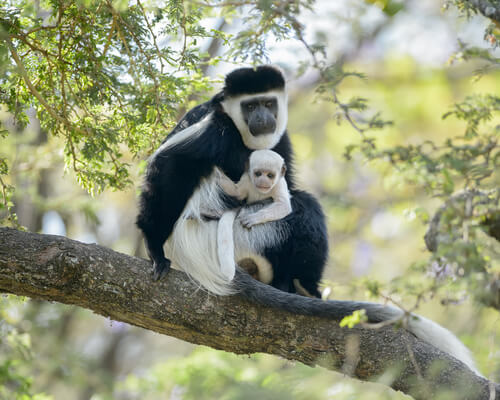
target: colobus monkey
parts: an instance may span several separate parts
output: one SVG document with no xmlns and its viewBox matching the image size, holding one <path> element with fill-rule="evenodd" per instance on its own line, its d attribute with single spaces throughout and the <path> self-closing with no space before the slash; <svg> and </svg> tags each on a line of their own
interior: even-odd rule
<svg viewBox="0 0 500 400">
<path fill-rule="evenodd" d="M 282 156 L 287 166 L 285 177 L 291 195 L 292 213 L 283 219 L 256 225 L 249 229 L 234 223 L 235 260 L 249 260 L 271 272 L 270 282 L 273 287 L 295 293 L 294 278 L 312 295 L 319 296 L 317 287 L 327 258 L 328 246 L 325 218 L 320 206 L 314 197 L 296 188 L 292 173 L 292 149 L 286 129 L 287 119 L 287 96 L 284 76 L 279 69 L 271 66 L 237 69 L 226 76 L 224 89 L 209 101 L 194 108 L 187 113 L 160 147 L 150 158 L 140 199 L 137 224 L 144 234 L 147 250 L 153 262 L 154 279 L 160 279 L 170 269 L 170 260 L 165 258 L 163 247 L 165 240 L 169 256 L 204 287 L 213 293 L 226 294 L 237 291 L 251 301 L 295 313 L 323 316 L 339 320 L 356 310 L 365 309 L 370 322 L 386 321 L 402 315 L 402 310 L 373 303 L 346 301 L 324 301 L 280 292 L 269 286 L 256 281 L 238 269 L 234 280 L 230 282 L 221 274 L 218 262 L 216 238 L 218 221 L 206 221 L 201 218 L 201 209 L 224 210 L 234 208 L 217 183 L 217 168 L 221 170 L 233 181 L 238 181 L 245 169 L 245 162 L 253 150 L 271 149 Z M 422 339 L 451 354 L 474 369 L 473 362 L 465 346 L 450 332 L 429 320 L 416 317 L 409 320 L 408 329 Z M 252 212 L 258 210 L 261 204 L 243 206 Z"/>
<path fill-rule="evenodd" d="M 286 166 L 282 157 L 273 151 L 269 150 L 258 150 L 251 153 L 249 161 L 249 168 L 242 176 L 239 182 L 235 183 L 222 173 L 219 179 L 219 184 L 225 193 L 240 200 L 244 200 L 250 204 L 267 199 L 271 198 L 274 202 L 254 213 L 250 213 L 240 218 L 242 225 L 248 229 L 255 225 L 284 218 L 292 212 L 290 196 L 285 178 Z"/>
<path fill-rule="evenodd" d="M 280 70 L 271 66 L 262 66 L 255 68 L 240 68 L 227 75 L 224 88 L 209 101 L 189 111 L 156 152 L 150 158 L 141 195 L 137 224 L 144 234 L 146 246 L 153 263 L 153 276 L 156 281 L 168 272 L 171 259 L 204 287 L 215 293 L 225 294 L 233 290 L 227 278 L 221 275 L 217 255 L 217 221 L 205 221 L 202 217 L 202 210 L 219 210 L 220 214 L 234 206 L 217 184 L 217 169 L 222 170 L 232 181 L 238 181 L 245 170 L 245 164 L 253 150 L 272 149 L 282 157 L 287 167 L 285 179 L 292 196 L 292 213 L 283 219 L 254 226 L 250 231 L 242 227 L 234 229 L 235 253 L 239 260 L 249 261 L 272 273 L 271 284 L 281 290 L 295 292 L 294 279 L 298 279 L 310 293 L 319 296 L 318 285 L 327 258 L 328 244 L 325 217 L 317 200 L 309 194 L 296 189 L 292 173 L 292 149 L 286 129 L 287 117 L 287 95 L 284 76 Z M 165 258 L 163 246 L 167 239 L 166 248 L 169 259 Z M 252 205 L 249 209 L 256 210 L 260 205 Z"/>
<path fill-rule="evenodd" d="M 247 213 L 238 217 L 239 222 L 246 228 L 250 228 L 255 225 L 277 220 L 284 218 L 292 212 L 290 196 L 285 178 L 286 166 L 282 156 L 270 150 L 258 150 L 251 153 L 248 163 L 248 170 L 242 176 L 238 183 L 234 182 L 221 172 L 219 179 L 219 184 L 225 193 L 240 200 L 244 200 L 249 204 L 272 198 L 272 203 L 255 212 Z M 217 249 L 222 274 L 231 280 L 234 276 L 235 270 L 235 264 L 233 234 L 233 225 L 237 212 L 231 210 L 224 213 L 218 224 L 217 241 Z M 259 280 L 269 283 L 270 270 L 264 271 L 256 269 L 252 275 Z"/>
</svg>

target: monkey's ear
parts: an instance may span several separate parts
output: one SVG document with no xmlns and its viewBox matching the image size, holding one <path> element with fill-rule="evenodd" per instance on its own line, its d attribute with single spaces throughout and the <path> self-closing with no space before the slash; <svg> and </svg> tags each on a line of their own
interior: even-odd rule
<svg viewBox="0 0 500 400">
<path fill-rule="evenodd" d="M 281 170 L 281 175 L 284 176 L 286 172 L 287 168 L 285 163 L 283 163 Z"/>
</svg>

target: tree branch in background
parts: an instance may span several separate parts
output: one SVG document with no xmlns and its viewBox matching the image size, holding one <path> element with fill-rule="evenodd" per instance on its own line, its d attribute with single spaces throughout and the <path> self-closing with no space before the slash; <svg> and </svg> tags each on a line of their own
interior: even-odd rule
<svg viewBox="0 0 500 400">
<path fill-rule="evenodd" d="M 424 239 L 427 249 L 433 253 L 443 274 L 449 274 L 450 264 L 454 264 L 447 257 L 438 253 L 440 246 L 447 247 L 457 240 L 457 235 L 463 237 L 465 241 L 473 241 L 481 246 L 483 256 L 493 260 L 500 258 L 500 215 L 497 210 L 497 206 L 500 200 L 500 189 L 494 189 L 487 191 L 475 189 L 466 189 L 458 192 L 450 196 L 438 209 L 430 221 Z M 492 307 L 500 311 L 500 277 L 494 268 L 486 268 L 486 272 L 481 268 L 476 268 L 475 272 L 483 275 L 483 283 L 475 290 L 469 290 L 475 299 L 487 306 Z M 463 215 L 463 220 L 460 224 L 462 229 L 453 229 L 451 234 L 448 225 L 450 215 Z M 472 224 L 473 220 L 482 222 Z"/>
<path fill-rule="evenodd" d="M 491 20 L 498 26 L 500 26 L 500 3 L 496 0 L 491 1 L 487 0 L 466 0 L 466 3 L 469 3 L 472 7 L 478 11 L 483 15 Z"/>
<path fill-rule="evenodd" d="M 84 307 L 104 316 L 184 340 L 239 354 L 262 352 L 277 355 L 312 366 L 319 365 L 332 370 L 347 373 L 362 380 L 373 380 L 390 370 L 393 378 L 389 383 L 392 388 L 410 394 L 416 399 L 431 399 L 442 391 L 453 392 L 453 399 L 488 400 L 500 395 L 500 386 L 476 375 L 463 364 L 405 331 L 389 326 L 373 329 L 357 326 L 351 329 L 339 327 L 338 321 L 304 315 L 291 314 L 278 308 L 267 308 L 247 300 L 241 295 L 223 297 L 213 296 L 197 288 L 183 273 L 173 270 L 161 283 L 153 283 L 149 274 L 150 264 L 145 260 L 121 254 L 94 244 L 85 244 L 62 237 L 29 233 L 0 227 L 0 291 L 9 293 Z M 236 281 L 246 280 L 251 285 L 263 285 L 237 272 Z M 286 297 L 295 295 L 277 291 L 276 295 Z M 322 301 L 308 299 L 303 301 Z"/>
</svg>

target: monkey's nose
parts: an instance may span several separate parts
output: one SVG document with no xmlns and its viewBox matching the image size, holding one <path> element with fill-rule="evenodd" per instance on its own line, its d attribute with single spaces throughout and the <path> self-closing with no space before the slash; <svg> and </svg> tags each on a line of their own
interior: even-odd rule
<svg viewBox="0 0 500 400">
<path fill-rule="evenodd" d="M 268 117 L 262 117 L 258 116 L 249 120 L 249 129 L 251 134 L 255 136 L 272 133 L 275 131 L 276 125 L 274 118 Z"/>
</svg>

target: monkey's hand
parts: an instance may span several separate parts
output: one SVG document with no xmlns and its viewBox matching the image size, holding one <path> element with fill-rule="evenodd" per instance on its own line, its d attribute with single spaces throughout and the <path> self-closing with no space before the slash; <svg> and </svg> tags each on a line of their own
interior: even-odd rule
<svg viewBox="0 0 500 400">
<path fill-rule="evenodd" d="M 239 219 L 242 225 L 246 228 L 250 228 L 258 224 L 268 223 L 267 222 L 280 220 L 290 214 L 292 210 L 290 205 L 279 201 L 278 201 L 264 207 L 257 211 L 253 212 L 244 211 L 239 215 Z"/>
<path fill-rule="evenodd" d="M 238 200 L 242 200 L 246 197 L 245 193 L 242 193 L 239 189 L 238 185 L 225 175 L 224 173 L 220 172 L 218 176 L 218 184 L 223 191 L 225 193 L 230 196 L 232 196 L 238 198 Z"/>
<path fill-rule="evenodd" d="M 250 214 L 245 214 L 240 216 L 240 221 L 243 227 L 249 229 L 255 225 L 265 222 L 266 221 L 261 221 L 258 214 L 254 213 L 248 213 Z"/>
<path fill-rule="evenodd" d="M 167 275 L 171 268 L 171 261 L 168 259 L 164 258 L 163 260 L 159 262 L 153 261 L 153 264 L 152 277 L 154 281 L 157 281 L 161 279 L 165 276 Z"/>
</svg>

